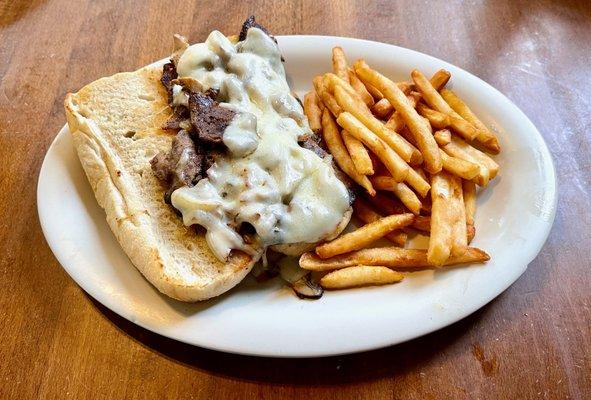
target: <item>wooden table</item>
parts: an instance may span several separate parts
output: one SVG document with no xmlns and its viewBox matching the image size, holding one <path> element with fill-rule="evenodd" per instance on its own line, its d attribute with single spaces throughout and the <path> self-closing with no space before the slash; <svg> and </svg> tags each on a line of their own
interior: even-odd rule
<svg viewBox="0 0 591 400">
<path fill-rule="evenodd" d="M 341 398 L 460 399 L 591 398 L 591 89 L 591 4 L 587 1 L 538 2 L 484 1 L 464 5 L 462 1 L 353 3 L 301 1 L 278 4 L 271 2 L 189 1 L 183 6 L 173 6 L 174 1 L 116 2 L 51 0 L 22 1 L 0 0 L 0 255 L 0 399 L 49 398 Z M 36 211 L 36 180 L 45 151 L 65 121 L 62 106 L 64 95 L 97 78 L 120 71 L 131 70 L 168 55 L 173 32 L 185 33 L 193 41 L 200 41 L 213 29 L 236 33 L 243 19 L 252 12 L 276 34 L 312 34 L 352 36 L 396 44 L 434 55 L 474 73 L 502 91 L 528 115 L 545 138 L 556 162 L 560 198 L 555 225 L 544 249 L 522 277 L 496 300 L 466 319 L 440 331 L 402 345 L 361 354 L 321 359 L 283 360 L 230 355 L 188 346 L 160 337 L 125 321 L 89 298 L 60 267 L 43 238 Z"/>
</svg>

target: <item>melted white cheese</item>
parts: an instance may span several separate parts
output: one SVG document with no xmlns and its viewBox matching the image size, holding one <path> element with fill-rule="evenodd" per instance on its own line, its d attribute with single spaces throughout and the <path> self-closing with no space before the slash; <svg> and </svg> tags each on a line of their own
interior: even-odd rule
<svg viewBox="0 0 591 400">
<path fill-rule="evenodd" d="M 312 134 L 299 103 L 290 93 L 277 44 L 268 35 L 256 28 L 250 28 L 245 40 L 234 45 L 218 30 L 211 33 L 205 43 L 191 45 L 180 58 L 177 67 L 179 77 L 193 77 L 207 88 L 219 89 L 222 106 L 231 108 L 238 113 L 224 133 L 223 142 L 229 150 L 229 155 L 219 158 L 207 172 L 207 178 L 201 180 L 193 187 L 184 187 L 174 191 L 171 198 L 173 206 L 181 212 L 185 225 L 199 224 L 207 229 L 206 239 L 214 254 L 221 260 L 225 260 L 232 249 L 240 249 L 259 256 L 267 245 L 304 242 L 316 242 L 334 233 L 349 205 L 349 195 L 343 183 L 336 178 L 329 159 L 323 160 L 312 152 L 299 146 L 298 139 Z M 236 231 L 242 223 L 250 223 L 256 231 L 256 240 L 248 245 Z M 184 101 L 178 93 L 178 102 Z"/>
</svg>

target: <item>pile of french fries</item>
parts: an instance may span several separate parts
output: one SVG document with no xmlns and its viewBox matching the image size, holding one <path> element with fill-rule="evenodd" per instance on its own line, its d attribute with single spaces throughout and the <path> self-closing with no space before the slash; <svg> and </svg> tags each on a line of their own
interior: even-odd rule
<svg viewBox="0 0 591 400">
<path fill-rule="evenodd" d="M 402 271 L 472 263 L 483 263 L 490 259 L 487 253 L 469 245 L 475 235 L 474 216 L 476 209 L 476 186 L 484 187 L 498 174 L 499 166 L 490 156 L 500 152 L 499 140 L 456 94 L 445 87 L 451 77 L 449 71 L 439 70 L 429 79 L 418 70 L 412 70 L 409 82 L 395 82 L 373 69 L 362 59 L 349 66 L 342 49 L 336 46 L 332 52 L 333 71 L 313 78 L 314 89 L 304 97 L 304 108 L 312 130 L 320 135 L 337 165 L 360 189 L 354 204 L 354 214 L 364 225 L 329 242 L 321 244 L 313 252 L 302 254 L 299 263 L 303 269 L 326 273 L 319 281 L 325 289 L 341 289 L 351 287 L 394 283 L 403 279 Z M 409 233 L 415 230 L 429 236 L 428 249 L 405 249 Z M 370 248 L 381 238 L 387 238 L 394 246 Z"/>
</svg>

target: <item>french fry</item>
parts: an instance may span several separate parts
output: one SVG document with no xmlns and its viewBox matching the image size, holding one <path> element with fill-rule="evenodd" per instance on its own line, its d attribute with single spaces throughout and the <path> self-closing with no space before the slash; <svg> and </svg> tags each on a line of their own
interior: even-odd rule
<svg viewBox="0 0 591 400">
<path fill-rule="evenodd" d="M 448 71 L 441 69 L 440 69 L 433 75 L 430 81 L 432 86 L 438 91 L 442 90 L 445 86 L 451 77 L 451 75 Z"/>
<path fill-rule="evenodd" d="M 410 269 L 431 268 L 434 266 L 427 261 L 427 251 L 418 249 L 404 249 L 396 247 L 380 247 L 360 250 L 326 259 L 322 259 L 312 252 L 305 253 L 300 257 L 299 262 L 300 267 L 307 270 L 316 271 L 328 271 L 358 265 L 379 266 L 383 266 L 397 270 L 398 269 L 405 270 Z M 448 258 L 444 265 L 447 266 L 470 263 L 483 263 L 489 260 L 490 256 L 485 252 L 477 248 L 468 247 L 465 252 L 457 256 L 452 256 Z"/>
<path fill-rule="evenodd" d="M 452 243 L 453 225 L 456 217 L 456 213 L 454 209 L 452 176 L 445 172 L 441 172 L 432 176 L 431 185 L 431 195 L 432 201 L 430 238 L 428 249 L 428 262 L 439 267 L 444 264 L 451 254 Z"/>
<path fill-rule="evenodd" d="M 440 93 L 442 97 L 449 105 L 456 112 L 463 118 L 474 126 L 477 130 L 476 140 L 485 148 L 493 154 L 498 154 L 500 151 L 500 146 L 497 137 L 488 128 L 472 111 L 455 93 L 448 89 L 444 89 Z"/>
<path fill-rule="evenodd" d="M 363 199 L 358 197 L 353 205 L 353 211 L 355 216 L 364 223 L 367 224 L 378 220 L 383 217 L 382 215 L 373 210 L 369 204 Z M 407 235 L 404 231 L 400 230 L 396 230 L 387 234 L 385 237 L 387 239 L 397 246 L 404 246 L 407 239 Z"/>
<path fill-rule="evenodd" d="M 408 212 L 404 205 L 397 199 L 393 198 L 382 193 L 378 193 L 374 196 L 369 196 L 365 197 L 367 201 L 373 205 L 380 213 L 387 215 L 402 214 Z"/>
<path fill-rule="evenodd" d="M 430 217 L 428 216 L 416 216 L 415 219 L 411 225 L 412 228 L 425 232 L 430 232 Z"/>
<path fill-rule="evenodd" d="M 403 128 L 398 132 L 401 136 L 407 140 L 416 147 L 418 145 L 417 144 L 414 137 L 408 128 L 409 127 L 407 127 L 403 125 Z"/>
<path fill-rule="evenodd" d="M 349 134 L 346 130 L 342 130 L 342 135 L 343 141 L 351 158 L 356 169 L 361 175 L 373 175 L 374 171 L 372 161 L 367 150 L 360 141 L 353 136 Z"/>
<path fill-rule="evenodd" d="M 401 181 L 405 179 L 409 173 L 410 168 L 399 155 L 380 138 L 363 124 L 349 112 L 342 112 L 337 119 L 338 124 L 349 133 L 358 139 L 380 158 L 394 179 Z M 339 88 L 337 86 L 337 94 Z"/>
<path fill-rule="evenodd" d="M 342 171 L 350 177 L 354 181 L 364 188 L 373 197 L 376 193 L 371 183 L 368 178 L 357 171 L 342 140 L 338 127 L 327 107 L 323 112 L 322 117 L 322 135 L 329 151 L 332 155 L 336 163 Z"/>
<path fill-rule="evenodd" d="M 414 218 L 413 214 L 400 214 L 388 216 L 363 226 L 352 232 L 347 233 L 331 241 L 316 247 L 315 252 L 319 257 L 324 259 L 352 251 L 361 249 L 381 238 L 393 230 L 402 228 L 411 224 Z"/>
<path fill-rule="evenodd" d="M 369 113 L 370 111 L 361 97 L 350 84 L 339 77 L 335 74 L 331 73 L 327 73 L 323 75 L 323 80 L 324 86 L 329 92 L 334 93 L 335 86 L 340 86 L 349 95 L 351 100 L 362 110 Z"/>
<path fill-rule="evenodd" d="M 436 173 L 442 170 L 442 161 L 435 141 L 428 125 L 408 102 L 406 97 L 396 84 L 376 71 L 371 69 L 362 59 L 355 63 L 354 68 L 356 73 L 362 81 L 376 86 L 384 95 L 401 115 L 405 123 L 409 128 L 416 140 L 424 159 L 425 167 L 430 173 Z"/>
<path fill-rule="evenodd" d="M 466 214 L 467 234 L 468 232 L 467 238 L 468 245 L 474 236 L 475 232 L 475 228 L 474 219 L 476 208 L 476 187 L 473 181 L 465 180 L 462 182 L 463 192 L 463 199 L 465 207 Z"/>
<path fill-rule="evenodd" d="M 430 216 L 416 216 L 413 222 L 409 227 L 427 233 L 431 232 L 430 231 Z M 475 234 L 475 229 L 474 225 L 466 224 L 467 236 L 467 243 L 469 244 L 473 238 Z"/>
<path fill-rule="evenodd" d="M 374 174 L 388 174 L 387 169 L 384 165 L 379 159 L 376 155 L 370 152 L 370 158 L 372 161 L 373 168 L 374 170 Z"/>
<path fill-rule="evenodd" d="M 476 233 L 475 226 L 473 225 L 467 225 L 467 243 L 470 244 L 475 236 L 475 231 Z"/>
<path fill-rule="evenodd" d="M 476 183 L 481 186 L 486 186 L 489 180 L 494 178 L 498 172 L 499 168 L 498 164 L 487 155 L 472 146 L 456 136 L 452 134 L 451 142 L 441 147 L 448 155 L 462 159 L 479 165 L 479 173 L 475 179 Z"/>
<path fill-rule="evenodd" d="M 437 143 L 441 146 L 448 144 L 451 140 L 451 132 L 446 129 L 442 129 L 435 132 L 434 131 L 434 136 Z"/>
<path fill-rule="evenodd" d="M 416 108 L 420 115 L 426 118 L 433 127 L 437 129 L 443 129 L 449 127 L 451 124 L 451 120 L 449 115 L 440 112 L 432 109 L 422 103 L 418 103 Z"/>
<path fill-rule="evenodd" d="M 321 76 L 314 77 L 313 83 L 317 94 L 324 104 L 330 111 L 335 117 L 339 115 L 342 111 L 342 110 L 336 101 L 333 95 L 326 89 Z"/>
<path fill-rule="evenodd" d="M 348 83 L 349 83 L 349 76 L 347 70 L 347 63 L 344 52 L 341 47 L 336 46 L 332 50 L 332 60 L 333 72 L 339 77 Z"/>
<path fill-rule="evenodd" d="M 452 255 L 458 255 L 465 251 L 468 245 L 467 240 L 466 213 L 463 195 L 462 184 L 462 179 L 453 175 L 449 180 L 452 198 L 452 209 L 455 214 L 452 227 L 451 252 Z"/>
<path fill-rule="evenodd" d="M 393 111 L 394 109 L 391 104 L 387 99 L 383 98 L 372 106 L 371 108 L 371 112 L 377 117 L 381 119 L 385 119 L 388 118 Z"/>
<path fill-rule="evenodd" d="M 450 123 L 456 132 L 466 139 L 470 141 L 474 140 L 477 134 L 476 128 L 471 124 L 465 120 L 449 106 L 445 100 L 441 96 L 426 77 L 419 70 L 412 70 L 411 76 L 417 88 L 421 93 L 424 101 L 435 110 L 443 113 L 449 115 L 450 119 Z"/>
<path fill-rule="evenodd" d="M 334 94 L 337 102 L 341 108 L 351 114 L 364 125 L 382 140 L 399 155 L 402 160 L 406 162 L 413 160 L 417 162 L 422 158 L 420 152 L 395 132 L 388 130 L 381 121 L 376 118 L 369 112 L 360 107 L 357 101 L 345 90 L 340 86 L 334 86 Z"/>
<path fill-rule="evenodd" d="M 383 94 L 375 87 L 374 86 L 370 84 L 366 84 L 366 83 L 362 81 L 368 91 L 374 99 L 376 102 L 384 98 Z"/>
<path fill-rule="evenodd" d="M 415 167 L 417 168 L 413 168 L 422 179 L 426 181 L 428 180 L 427 176 L 423 169 L 419 167 Z"/>
<path fill-rule="evenodd" d="M 316 94 L 317 101 L 317 105 L 321 112 L 322 113 L 326 107 L 323 102 L 319 97 L 315 90 L 314 91 Z"/>
<path fill-rule="evenodd" d="M 443 169 L 455 175 L 464 179 L 471 180 L 476 178 L 479 173 L 480 169 L 478 165 L 469 161 L 464 160 L 460 158 L 452 157 L 448 155 L 441 149 L 441 154 L 443 162 Z"/>
<path fill-rule="evenodd" d="M 402 81 L 400 82 L 396 82 L 396 84 L 401 91 L 406 95 L 409 95 L 413 88 L 414 88 L 414 84 L 411 82 Z"/>
<path fill-rule="evenodd" d="M 388 176 L 376 176 L 371 179 L 372 184 L 375 189 L 389 191 L 395 194 L 408 209 L 415 215 L 419 215 L 421 207 L 421 202 L 414 192 L 405 184 L 400 182 L 397 182 L 392 178 Z"/>
<path fill-rule="evenodd" d="M 322 113 L 318 105 L 319 100 L 315 92 L 311 91 L 304 96 L 304 111 L 308 120 L 311 129 L 314 133 L 318 133 L 322 127 L 321 124 L 321 119 Z"/>
<path fill-rule="evenodd" d="M 374 99 L 365 86 L 359 79 L 356 75 L 352 68 L 348 69 L 349 80 L 350 84 L 364 101 L 367 106 L 370 107 L 374 104 Z"/>
<path fill-rule="evenodd" d="M 395 111 L 387 121 L 385 126 L 390 129 L 396 132 L 400 132 L 405 126 L 404 121 L 400 112 Z M 420 93 L 416 92 L 412 92 L 406 97 L 412 107 L 415 108 L 421 97 Z"/>
<path fill-rule="evenodd" d="M 330 272 L 320 279 L 320 285 L 325 289 L 331 290 L 367 286 L 372 286 L 390 284 L 400 282 L 405 276 L 401 273 L 385 267 L 377 266 L 366 266 L 360 265 L 345 268 Z"/>
<path fill-rule="evenodd" d="M 431 187 L 429 183 L 416 171 L 412 168 L 410 168 L 406 177 L 405 182 L 409 184 L 421 197 L 426 197 Z"/>
<path fill-rule="evenodd" d="M 444 87 L 448 81 L 450 79 L 451 75 L 448 71 L 441 69 L 434 74 L 430 81 L 433 87 L 438 90 Z M 395 111 L 392 115 L 386 124 L 387 127 L 397 132 L 399 132 L 405 125 L 399 112 Z M 416 108 L 418 103 L 422 96 L 419 92 L 413 91 L 407 95 L 407 99 L 411 102 L 412 107 Z M 411 143 L 415 143 L 412 140 Z"/>
</svg>

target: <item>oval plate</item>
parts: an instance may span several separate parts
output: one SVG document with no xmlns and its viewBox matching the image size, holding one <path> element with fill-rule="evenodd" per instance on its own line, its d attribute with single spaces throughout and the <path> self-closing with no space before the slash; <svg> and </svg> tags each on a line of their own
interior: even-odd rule
<svg viewBox="0 0 591 400">
<path fill-rule="evenodd" d="M 162 295 L 146 281 L 130 262 L 112 234 L 96 201 L 76 155 L 67 127 L 62 128 L 47 153 L 41 171 L 38 186 L 38 210 L 43 231 L 53 252 L 68 274 L 91 296 L 121 316 L 149 330 L 186 343 L 234 353 L 282 357 L 324 356 L 369 350 L 399 343 L 434 331 L 464 318 L 496 297 L 521 275 L 540 250 L 548 235 L 555 216 L 556 194 L 555 172 L 549 151 L 537 129 L 514 104 L 493 87 L 463 70 L 433 57 L 395 46 L 356 39 L 312 36 L 279 36 L 279 42 L 292 88 L 299 93 L 309 90 L 313 76 L 330 70 L 331 47 L 341 45 L 350 59 L 365 58 L 370 65 L 395 80 L 407 79 L 411 70 L 416 67 L 429 76 L 441 67 L 452 73 L 450 85 L 499 137 L 503 152 L 496 158 L 501 167 L 499 176 L 479 195 L 476 219 L 477 233 L 473 245 L 487 251 L 493 257 L 486 265 L 413 273 L 400 284 L 325 293 L 319 301 L 301 301 L 276 279 L 262 285 L 249 278 L 225 295 L 209 301 L 196 304 L 185 304 Z"/>
</svg>

